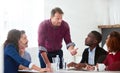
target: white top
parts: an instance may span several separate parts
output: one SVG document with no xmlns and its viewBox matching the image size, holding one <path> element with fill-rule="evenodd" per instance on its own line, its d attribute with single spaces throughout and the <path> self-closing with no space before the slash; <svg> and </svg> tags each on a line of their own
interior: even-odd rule
<svg viewBox="0 0 120 73">
<path fill-rule="evenodd" d="M 94 59 L 95 57 L 95 52 L 96 48 L 95 48 L 91 51 L 90 52 L 90 47 L 88 51 L 89 53 L 88 60 L 88 64 L 95 65 Z"/>
</svg>

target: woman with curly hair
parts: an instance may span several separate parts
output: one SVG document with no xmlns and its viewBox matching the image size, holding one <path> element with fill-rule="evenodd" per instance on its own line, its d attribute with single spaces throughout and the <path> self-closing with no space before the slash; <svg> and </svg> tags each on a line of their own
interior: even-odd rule
<svg viewBox="0 0 120 73">
<path fill-rule="evenodd" d="M 104 62 L 104 63 L 106 66 L 106 70 L 114 71 L 118 71 L 119 70 L 120 72 L 120 33 L 116 31 L 112 31 L 108 36 L 106 42 L 107 48 L 109 53 L 106 58 Z"/>
<path fill-rule="evenodd" d="M 100 68 L 99 65 L 100 65 L 99 62 L 96 66 L 92 66 L 88 65 L 86 67 L 87 70 L 97 70 L 101 71 L 105 70 L 110 71 L 120 71 L 120 32 L 114 31 L 112 31 L 108 36 L 106 40 L 107 50 L 108 48 L 108 53 L 104 61 L 101 69 L 98 68 Z"/>
</svg>

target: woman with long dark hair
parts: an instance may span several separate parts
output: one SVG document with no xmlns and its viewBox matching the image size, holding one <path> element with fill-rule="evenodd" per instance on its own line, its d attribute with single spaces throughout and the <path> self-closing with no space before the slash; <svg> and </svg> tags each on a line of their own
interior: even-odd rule
<svg viewBox="0 0 120 73">
<path fill-rule="evenodd" d="M 30 69 L 34 69 L 41 72 L 48 71 L 50 70 L 47 68 L 40 68 L 35 65 L 32 63 L 31 63 L 28 61 L 22 58 L 19 53 L 19 48 L 23 46 L 20 46 L 21 42 L 20 44 L 21 32 L 19 30 L 13 29 L 9 31 L 8 34 L 7 39 L 4 43 L 4 47 L 3 45 L 4 49 L 4 73 L 18 73 L 18 68 L 20 64 L 26 67 L 29 67 Z"/>
</svg>

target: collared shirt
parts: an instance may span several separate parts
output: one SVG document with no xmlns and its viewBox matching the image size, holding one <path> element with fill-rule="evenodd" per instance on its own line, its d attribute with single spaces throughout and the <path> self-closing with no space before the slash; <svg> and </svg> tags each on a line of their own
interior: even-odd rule
<svg viewBox="0 0 120 73">
<path fill-rule="evenodd" d="M 23 58 L 29 61 L 30 62 L 31 62 L 31 58 L 30 53 L 29 53 L 26 51 L 25 51 L 23 56 L 20 56 Z"/>
<path fill-rule="evenodd" d="M 4 49 L 4 73 L 18 73 L 18 67 L 20 64 L 27 67 L 31 68 L 33 64 L 26 60 L 21 57 L 17 51 L 16 46 L 15 48 L 14 44 L 8 44 Z"/>
<path fill-rule="evenodd" d="M 109 52 L 109 54 L 115 55 L 117 53 L 115 52 Z"/>
<path fill-rule="evenodd" d="M 95 65 L 95 60 L 94 62 L 95 56 L 95 52 L 96 48 L 94 48 L 91 52 L 90 47 L 88 51 L 89 53 L 88 60 L 88 64 Z"/>
<path fill-rule="evenodd" d="M 111 52 L 109 53 L 104 61 L 104 63 L 107 67 L 107 70 L 114 71 L 119 71 L 120 69 L 120 51 L 116 51 L 118 52 Z"/>
<path fill-rule="evenodd" d="M 67 46 L 67 48 L 72 45 L 74 46 L 75 45 L 71 40 L 70 34 L 70 30 L 68 24 L 64 21 L 62 21 L 61 26 L 55 27 L 53 26 L 50 20 L 51 19 L 47 20 L 46 20 L 41 23 L 38 30 L 38 40 L 39 50 L 41 51 L 52 52 L 60 50 L 62 48 L 62 44 L 63 38 Z"/>
</svg>

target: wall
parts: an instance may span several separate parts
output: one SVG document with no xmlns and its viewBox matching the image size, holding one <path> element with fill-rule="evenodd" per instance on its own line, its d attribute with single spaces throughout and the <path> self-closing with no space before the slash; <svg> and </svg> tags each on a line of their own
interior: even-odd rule
<svg viewBox="0 0 120 73">
<path fill-rule="evenodd" d="M 109 16 L 110 24 L 111 25 L 116 24 L 120 24 L 120 0 L 109 0 L 109 14 L 110 18 Z"/>
<path fill-rule="evenodd" d="M 40 23 L 44 18 L 44 13 L 43 9 L 44 11 L 43 3 L 44 5 L 44 0 L 5 0 L 1 3 L 3 3 L 3 6 L 1 6 L 1 10 L 2 9 L 0 14 L 3 16 L 0 17 L 1 21 L 0 20 L 1 25 L 0 26 L 2 26 L 1 29 L 2 27 L 1 31 L 2 30 L 0 33 L 1 34 L 0 37 L 2 37 L 2 39 L 0 39 L 0 42 L 5 40 L 8 32 L 9 30 L 14 29 L 25 30 L 27 35 L 28 35 L 29 43 L 29 47 L 35 47 L 39 46 L 37 44 L 37 37 L 38 27 Z M 3 32 L 4 30 L 4 34 Z"/>
<path fill-rule="evenodd" d="M 107 24 L 109 23 L 108 16 L 108 0 L 73 0 L 75 1 L 71 0 L 45 0 L 45 19 L 50 18 L 50 12 L 52 8 L 56 7 L 60 7 L 64 12 L 64 14 L 63 19 L 67 21 L 69 24 L 71 29 L 70 32 L 71 30 L 71 35 L 73 42 L 77 43 L 76 44 L 76 48 L 77 47 L 79 48 L 78 53 L 76 56 L 72 57 L 68 51 L 67 52 L 65 43 L 63 43 L 63 47 L 65 60 L 68 62 L 73 61 L 79 62 L 81 57 L 81 55 L 85 47 L 88 47 L 84 45 L 84 41 L 87 35 L 90 31 L 95 30 L 100 31 L 100 29 L 98 29 L 98 25 L 103 24 Z M 70 59 L 67 58 L 69 57 Z"/>
<path fill-rule="evenodd" d="M 4 73 L 2 72 L 3 70 L 3 64 L 2 66 L 3 60 L 3 50 L 2 46 L 4 41 L 6 40 L 7 34 L 9 30 L 14 29 L 25 30 L 28 37 L 29 42 L 28 46 L 29 46 L 27 50 L 29 50 L 31 55 L 32 55 L 32 59 L 33 63 L 37 64 L 38 65 L 39 65 L 38 56 L 37 57 L 38 52 L 37 43 L 37 35 L 38 27 L 40 23 L 44 18 L 44 0 L 0 0 L 0 53 L 1 53 L 0 57 L 0 61 L 1 65 L 0 66 L 1 71 L 0 73 Z"/>
</svg>

